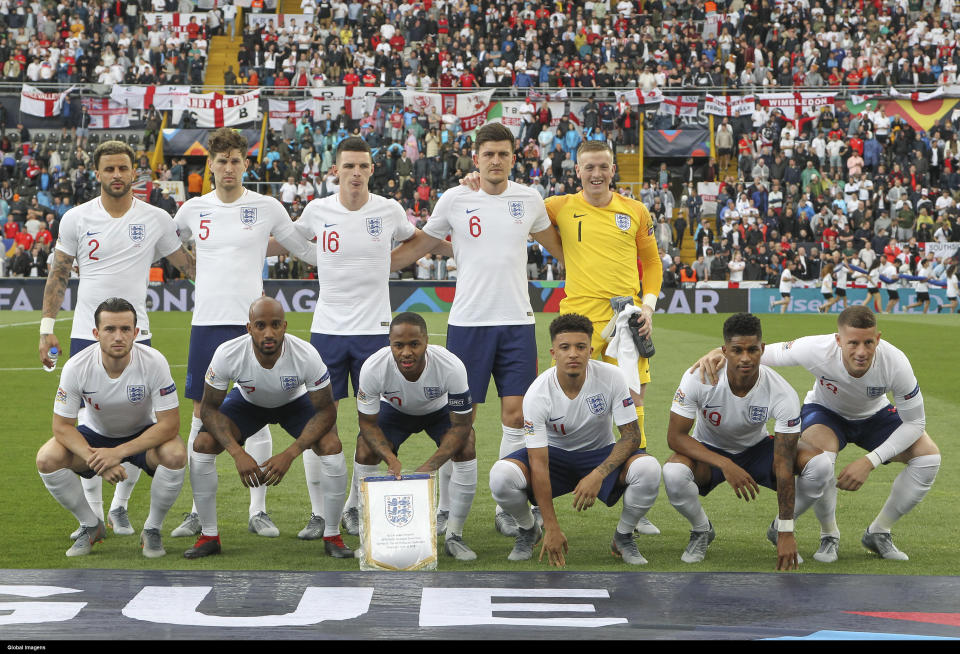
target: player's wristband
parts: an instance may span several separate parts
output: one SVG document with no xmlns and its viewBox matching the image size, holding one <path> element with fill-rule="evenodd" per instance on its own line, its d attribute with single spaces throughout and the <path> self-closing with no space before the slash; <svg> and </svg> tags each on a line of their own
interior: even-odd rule
<svg viewBox="0 0 960 654">
<path fill-rule="evenodd" d="M 794 532 L 794 520 L 788 520 L 778 519 L 777 532 Z"/>
<path fill-rule="evenodd" d="M 54 333 L 55 319 L 47 317 L 42 317 L 40 323 L 40 328 L 39 333 L 42 335 L 50 335 Z"/>
<path fill-rule="evenodd" d="M 642 304 L 645 305 L 655 312 L 657 300 L 657 296 L 652 294 L 645 294 L 642 299 Z"/>
<path fill-rule="evenodd" d="M 878 467 L 883 463 L 882 459 L 880 455 L 875 451 L 867 453 L 866 457 L 871 463 L 874 469 Z"/>
</svg>

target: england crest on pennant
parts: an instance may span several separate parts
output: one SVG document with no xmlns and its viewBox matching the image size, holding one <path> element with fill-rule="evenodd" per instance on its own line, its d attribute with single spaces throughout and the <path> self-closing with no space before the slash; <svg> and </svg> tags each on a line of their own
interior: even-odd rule
<svg viewBox="0 0 960 654">
<path fill-rule="evenodd" d="M 128 235 L 132 242 L 139 243 L 145 239 L 145 224 L 130 224 L 128 227 Z"/>
<path fill-rule="evenodd" d="M 281 386 L 282 390 L 287 391 L 293 390 L 300 386 L 300 379 L 296 376 L 281 376 Z"/>
<path fill-rule="evenodd" d="M 370 217 L 365 219 L 366 232 L 373 237 L 379 237 L 382 233 L 382 217 Z"/>
<path fill-rule="evenodd" d="M 440 398 L 443 394 L 443 390 L 439 387 L 423 387 L 424 393 L 427 400 L 434 400 Z"/>
<path fill-rule="evenodd" d="M 762 424 L 767 421 L 768 413 L 768 407 L 762 406 L 756 406 L 750 405 L 748 411 L 748 418 L 752 424 Z"/>
<path fill-rule="evenodd" d="M 514 219 L 517 224 L 521 223 L 525 213 L 524 203 L 521 201 L 509 201 L 508 206 L 510 216 Z"/>
<path fill-rule="evenodd" d="M 631 226 L 632 222 L 630 216 L 626 214 L 620 213 L 615 213 L 615 222 L 617 227 L 623 231 L 627 231 Z"/>
<path fill-rule="evenodd" d="M 241 207 L 241 223 L 245 226 L 249 227 L 255 224 L 257 221 L 258 216 L 256 207 Z"/>
<path fill-rule="evenodd" d="M 588 407 L 592 414 L 598 415 L 605 412 L 607 405 L 605 400 L 602 394 L 597 394 L 586 398 L 586 400 Z"/>
<path fill-rule="evenodd" d="M 414 516 L 413 503 L 413 495 L 394 495 L 385 497 L 385 517 L 388 523 L 397 527 L 403 527 L 409 524 L 412 520 Z"/>
<path fill-rule="evenodd" d="M 135 404 L 141 402 L 145 396 L 145 386 L 141 385 L 128 385 L 126 389 L 128 399 L 130 402 Z"/>
</svg>

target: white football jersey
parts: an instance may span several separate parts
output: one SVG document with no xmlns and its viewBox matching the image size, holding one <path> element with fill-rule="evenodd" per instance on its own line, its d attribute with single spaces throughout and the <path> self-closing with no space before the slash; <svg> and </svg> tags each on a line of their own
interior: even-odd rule
<svg viewBox="0 0 960 654">
<path fill-rule="evenodd" d="M 914 282 L 914 287 L 917 292 L 929 292 L 929 286 L 926 279 L 933 276 L 931 267 L 919 267 L 917 271 L 916 276 L 924 278 L 924 281 L 918 281 Z"/>
<path fill-rule="evenodd" d="M 71 337 L 93 341 L 94 313 L 99 304 L 110 297 L 121 297 L 131 303 L 137 311 L 138 341 L 152 338 L 145 304 L 151 264 L 181 248 L 176 225 L 164 210 L 135 199 L 129 211 L 120 218 L 113 218 L 103 207 L 99 197 L 66 211 L 62 219 L 56 248 L 75 259 L 81 272 Z"/>
<path fill-rule="evenodd" d="M 341 203 L 337 194 L 309 202 L 296 225 L 302 236 L 308 239 L 316 238 L 316 251 L 319 291 L 310 332 L 337 335 L 359 335 L 388 334 L 391 317 L 389 290 L 390 259 L 393 241 L 406 241 L 415 235 L 415 227 L 410 223 L 402 206 L 394 200 L 371 194 L 367 203 L 359 211 L 349 211 Z"/>
<path fill-rule="evenodd" d="M 535 320 L 530 303 L 526 268 L 528 235 L 552 227 L 542 197 L 534 190 L 511 181 L 501 195 L 489 195 L 482 191 L 475 192 L 464 186 L 455 187 L 444 192 L 422 231 L 440 240 L 450 234 L 458 271 L 456 290 L 448 321 L 450 325 L 467 326 L 534 324 Z"/>
<path fill-rule="evenodd" d="M 833 279 L 832 275 L 827 275 L 822 278 L 820 290 L 824 294 L 832 294 L 834 289 L 833 288 Z"/>
<path fill-rule="evenodd" d="M 946 290 L 946 294 L 948 298 L 957 298 L 960 293 L 960 287 L 958 287 L 958 278 L 955 273 L 946 279 L 947 285 Z"/>
<path fill-rule="evenodd" d="M 257 362 L 251 335 L 247 334 L 230 340 L 220 345 L 215 352 L 205 377 L 205 383 L 218 390 L 227 390 L 229 383 L 233 381 L 244 399 L 254 405 L 267 408 L 276 408 L 291 402 L 309 391 L 315 391 L 329 385 L 329 374 L 326 366 L 315 348 L 308 342 L 288 333 L 284 337 L 281 355 L 271 369 L 265 369 Z"/>
<path fill-rule="evenodd" d="M 922 396 L 910 363 L 905 354 L 887 341 L 879 340 L 871 368 L 860 378 L 852 377 L 843 365 L 841 351 L 834 334 L 804 337 L 790 342 L 767 345 L 761 363 L 771 366 L 803 366 L 817 378 L 812 389 L 807 394 L 803 402 L 819 404 L 849 420 L 861 420 L 871 417 L 889 404 L 885 393 L 891 392 L 898 410 L 922 406 Z"/>
<path fill-rule="evenodd" d="M 215 191 L 189 200 L 180 207 L 175 218 L 182 241 L 194 240 L 196 256 L 196 283 L 192 325 L 243 325 L 247 324 L 250 305 L 262 294 L 263 267 L 270 236 L 274 236 L 278 242 L 298 258 L 309 259 L 313 245 L 299 236 L 288 214 L 278 200 L 245 189 L 242 195 L 236 202 L 225 204 L 219 200 Z"/>
<path fill-rule="evenodd" d="M 887 263 L 886 265 L 882 266 L 880 274 L 884 277 L 895 281 L 889 282 L 883 282 L 884 286 L 883 287 L 887 290 L 891 290 L 898 291 L 900 287 L 900 283 L 898 277 L 898 270 L 897 266 L 891 263 Z"/>
<path fill-rule="evenodd" d="M 835 269 L 834 273 L 836 277 L 836 289 L 847 289 L 847 283 L 849 270 L 845 264 L 842 264 Z"/>
<path fill-rule="evenodd" d="M 537 377 L 524 396 L 523 403 L 525 442 L 527 448 L 555 447 L 568 451 L 596 450 L 615 442 L 613 422 L 620 426 L 637 420 L 637 414 L 624 375 L 617 366 L 596 360 L 589 360 L 584 385 L 576 398 L 570 399 L 560 387 L 556 367 L 552 367 Z"/>
<path fill-rule="evenodd" d="M 784 268 L 781 274 L 779 286 L 779 292 L 790 294 L 796 278 L 790 272 L 789 268 Z"/>
<path fill-rule="evenodd" d="M 768 367 L 761 365 L 758 381 L 746 396 L 740 397 L 732 393 L 725 369 L 716 386 L 701 383 L 699 371 L 685 373 L 675 394 L 671 408 L 671 412 L 686 418 L 696 419 L 692 436 L 698 441 L 721 449 L 732 454 L 740 453 L 767 438 L 766 422 L 770 419 L 775 419 L 775 433 L 800 433 L 800 403 L 797 394 L 786 380 Z"/>
<path fill-rule="evenodd" d="M 389 346 L 381 349 L 369 357 L 361 368 L 357 401 L 358 411 L 369 416 L 379 413 L 381 400 L 390 403 L 396 410 L 409 415 L 425 415 L 448 407 L 454 413 L 468 413 L 473 410 L 465 366 L 456 355 L 437 345 L 427 345 L 425 369 L 416 381 L 408 381 L 400 371 Z"/>
<path fill-rule="evenodd" d="M 80 423 L 100 435 L 111 438 L 128 437 L 155 423 L 155 412 L 178 408 L 177 390 L 167 361 L 158 350 L 137 343 L 132 347 L 130 361 L 118 379 L 110 378 L 103 366 L 101 349 L 98 344 L 86 348 L 69 359 L 63 368 L 54 405 L 54 413 L 68 419 L 76 418 L 83 400 L 86 409 Z"/>
</svg>

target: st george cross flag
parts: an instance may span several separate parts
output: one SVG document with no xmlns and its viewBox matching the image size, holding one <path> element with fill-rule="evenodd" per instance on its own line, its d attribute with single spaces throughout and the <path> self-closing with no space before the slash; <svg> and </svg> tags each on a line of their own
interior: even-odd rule
<svg viewBox="0 0 960 654">
<path fill-rule="evenodd" d="M 706 94 L 705 98 L 704 113 L 709 114 L 730 117 L 735 117 L 749 115 L 753 114 L 756 110 L 755 98 L 753 95 L 741 96 L 718 96 Z"/>
<path fill-rule="evenodd" d="M 639 105 L 654 104 L 662 102 L 664 98 L 662 91 L 657 87 L 648 91 L 643 91 L 640 89 L 633 89 L 623 92 L 617 92 L 617 100 L 624 99 L 631 105 Z"/>
<path fill-rule="evenodd" d="M 181 111 L 174 110 L 173 121 L 178 122 L 183 111 L 189 111 L 194 117 L 198 128 L 212 128 L 238 125 L 261 119 L 259 105 L 260 89 L 255 90 L 241 95 L 224 95 L 219 93 L 197 94 L 191 94 L 187 96 L 185 106 Z"/>
<path fill-rule="evenodd" d="M 67 96 L 75 87 L 69 89 L 61 93 L 45 93 L 30 85 L 24 84 L 21 91 L 21 97 L 20 112 L 34 116 L 49 117 L 61 116 L 63 104 Z"/>
<path fill-rule="evenodd" d="M 158 110 L 171 110 L 183 108 L 187 97 L 190 93 L 190 87 L 185 85 L 139 86 L 131 86 L 115 85 L 111 91 L 111 97 L 114 101 L 131 109 L 146 110 L 152 105 Z"/>
<path fill-rule="evenodd" d="M 434 500 L 435 492 L 434 476 L 430 474 L 411 474 L 398 480 L 391 476 L 376 476 L 363 478 L 360 483 L 360 570 L 434 570 L 437 562 L 436 523 Z"/>
<path fill-rule="evenodd" d="M 786 92 L 786 93 L 757 94 L 757 101 L 760 105 L 769 107 L 771 111 L 777 108 L 783 112 L 783 117 L 793 123 L 799 128 L 806 122 L 812 120 L 821 114 L 825 108 L 832 114 L 834 109 L 836 94 L 832 93 L 823 94 L 819 93 Z"/>
<path fill-rule="evenodd" d="M 310 89 L 310 93 L 313 98 L 313 116 L 316 121 L 326 119 L 328 112 L 332 118 L 336 118 L 342 108 L 346 108 L 346 113 L 351 119 L 356 120 L 363 118 L 365 112 L 374 114 L 376 99 L 387 91 L 388 87 L 368 87 L 354 86 L 350 87 L 340 86 L 338 87 L 323 87 Z"/>
<path fill-rule="evenodd" d="M 676 116 L 696 116 L 698 112 L 699 101 L 699 97 L 695 95 L 684 96 L 665 96 L 659 106 L 658 113 Z"/>
<path fill-rule="evenodd" d="M 910 93 L 903 93 L 898 91 L 894 88 L 890 87 L 889 92 L 889 96 L 896 99 L 901 99 L 910 100 L 914 102 L 922 102 L 939 98 L 945 96 L 945 90 L 943 86 L 941 86 L 931 92 L 925 93 L 914 92 Z"/>
<path fill-rule="evenodd" d="M 80 101 L 86 107 L 91 118 L 89 129 L 111 129 L 126 128 L 130 126 L 129 108 L 113 101 L 109 98 L 84 98 Z"/>
<path fill-rule="evenodd" d="M 299 123 L 302 116 L 312 113 L 312 109 L 314 104 L 314 100 L 280 100 L 272 98 L 268 100 L 268 120 L 270 128 L 276 130 L 280 130 L 289 118 L 293 118 L 295 123 Z"/>
</svg>

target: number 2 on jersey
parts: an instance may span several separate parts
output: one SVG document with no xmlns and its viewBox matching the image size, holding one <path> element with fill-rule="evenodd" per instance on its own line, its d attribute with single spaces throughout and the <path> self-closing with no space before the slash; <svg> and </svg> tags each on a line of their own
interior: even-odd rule
<svg viewBox="0 0 960 654">
<path fill-rule="evenodd" d="M 93 255 L 100 246 L 99 242 L 95 239 L 91 239 L 88 243 L 88 246 L 93 246 L 88 256 L 89 260 L 94 261 L 99 261 L 99 257 Z"/>
<path fill-rule="evenodd" d="M 320 242 L 324 252 L 336 253 L 339 249 L 339 234 L 335 231 L 329 231 L 331 232 L 324 231 L 320 239 Z"/>
<path fill-rule="evenodd" d="M 469 231 L 472 236 L 476 238 L 480 236 L 482 232 L 479 215 L 472 215 L 469 220 Z"/>
</svg>

